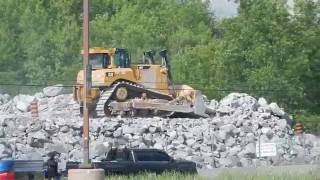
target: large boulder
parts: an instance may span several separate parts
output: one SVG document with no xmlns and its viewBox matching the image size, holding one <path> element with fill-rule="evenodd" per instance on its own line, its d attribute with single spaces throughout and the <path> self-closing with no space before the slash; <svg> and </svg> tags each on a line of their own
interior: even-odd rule
<svg viewBox="0 0 320 180">
<path fill-rule="evenodd" d="M 29 107 L 31 103 L 35 98 L 36 97 L 28 95 L 24 95 L 20 94 L 22 95 L 15 96 L 13 100 L 16 107 L 16 108 L 22 112 L 27 112 L 29 109 Z"/>
<path fill-rule="evenodd" d="M 244 110 L 250 110 L 252 111 L 256 109 L 257 107 L 257 100 L 247 94 L 243 93 L 232 93 L 227 96 L 223 98 L 220 102 L 219 106 L 218 111 L 224 113 L 232 113 L 239 110 L 243 111 Z"/>
<path fill-rule="evenodd" d="M 58 84 L 56 85 L 47 87 L 46 86 L 43 90 L 44 95 L 48 97 L 54 97 L 62 94 L 64 89 L 62 84 Z"/>
<path fill-rule="evenodd" d="M 272 104 L 271 102 L 269 106 L 271 109 L 272 113 L 278 116 L 280 116 L 280 117 L 285 115 L 285 112 L 279 107 L 277 103 L 272 102 Z"/>
</svg>

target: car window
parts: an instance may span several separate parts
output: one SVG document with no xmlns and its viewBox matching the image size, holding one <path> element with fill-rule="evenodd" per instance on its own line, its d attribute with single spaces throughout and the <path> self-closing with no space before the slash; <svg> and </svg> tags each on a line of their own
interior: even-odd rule
<svg viewBox="0 0 320 180">
<path fill-rule="evenodd" d="M 107 160 L 110 161 L 128 161 L 132 160 L 131 154 L 130 151 L 126 150 L 112 150 L 108 153 L 107 158 Z"/>
<path fill-rule="evenodd" d="M 153 151 L 142 151 L 138 152 L 135 152 L 135 156 L 137 161 L 169 161 L 170 159 L 170 158 L 167 154 L 163 152 Z"/>
<path fill-rule="evenodd" d="M 169 156 L 165 153 L 161 152 L 154 152 L 153 157 L 155 161 L 169 161 L 170 160 Z"/>
</svg>

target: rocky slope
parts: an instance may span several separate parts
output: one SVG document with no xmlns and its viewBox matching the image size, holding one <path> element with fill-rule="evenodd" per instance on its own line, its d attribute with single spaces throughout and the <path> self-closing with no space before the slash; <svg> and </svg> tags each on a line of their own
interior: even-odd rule
<svg viewBox="0 0 320 180">
<path fill-rule="evenodd" d="M 257 100 L 246 94 L 233 93 L 218 101 L 212 100 L 208 105 L 211 110 L 211 117 L 204 119 L 196 119 L 178 118 L 172 119 L 155 117 L 151 118 L 101 118 L 91 119 L 90 130 L 90 156 L 94 162 L 104 158 L 110 147 L 154 148 L 163 149 L 176 158 L 181 158 L 197 162 L 199 168 L 211 168 L 243 166 L 247 167 L 265 165 L 276 165 L 298 163 L 315 163 L 320 162 L 320 140 L 312 134 L 304 134 L 296 137 L 290 126 L 291 120 L 287 114 L 274 103 L 268 104 L 265 99 L 261 98 Z M 0 95 L 0 159 L 41 159 L 46 160 L 46 153 L 56 150 L 62 154 L 60 158 L 63 163 L 68 160 L 81 161 L 82 154 L 81 152 L 82 118 L 72 113 L 72 95 L 61 94 L 63 89 L 57 86 L 45 88 L 43 93 L 38 93 L 34 96 L 20 95 L 11 99 L 8 95 Z M 277 144 L 277 156 L 264 158 L 256 157 L 256 143 L 265 143 L 272 142 Z M 29 105 L 35 97 L 39 102 L 40 120 L 32 120 Z"/>
</svg>

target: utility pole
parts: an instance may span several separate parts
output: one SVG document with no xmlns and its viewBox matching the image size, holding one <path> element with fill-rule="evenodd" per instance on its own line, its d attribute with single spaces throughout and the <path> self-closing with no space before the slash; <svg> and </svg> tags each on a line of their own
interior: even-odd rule
<svg viewBox="0 0 320 180">
<path fill-rule="evenodd" d="M 92 84 L 91 75 L 91 67 L 89 64 L 89 0 L 83 0 L 83 56 L 84 86 L 84 91 L 83 114 L 83 162 L 80 166 L 80 169 L 68 169 L 68 180 L 105 180 L 105 174 L 104 169 L 93 169 L 92 165 L 89 158 L 89 111 L 88 106 L 91 101 L 91 82 Z"/>
<path fill-rule="evenodd" d="M 83 0 L 83 53 L 83 61 L 84 83 L 84 93 L 83 114 L 83 164 L 84 166 L 88 166 L 90 164 L 89 159 L 89 111 L 88 106 L 90 102 L 91 94 L 91 69 L 89 63 L 89 0 Z"/>
</svg>

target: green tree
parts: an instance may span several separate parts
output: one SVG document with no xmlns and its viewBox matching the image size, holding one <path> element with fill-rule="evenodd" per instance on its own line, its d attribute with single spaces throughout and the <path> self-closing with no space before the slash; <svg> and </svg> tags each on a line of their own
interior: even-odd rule
<svg viewBox="0 0 320 180">
<path fill-rule="evenodd" d="M 288 11 L 286 5 L 286 1 L 270 0 L 266 1 L 247 1 L 243 9 L 241 9 L 239 17 L 227 20 L 221 24 L 224 31 L 222 42 L 224 40 L 223 55 L 224 63 L 228 73 L 227 81 L 238 89 L 242 89 L 257 96 L 265 96 L 271 100 L 279 101 L 292 107 L 297 105 L 302 102 L 305 97 L 304 91 L 305 87 L 301 79 L 306 74 L 309 72 L 309 60 L 305 53 L 301 52 L 301 46 L 299 41 L 300 37 L 296 25 Z"/>
<path fill-rule="evenodd" d="M 192 0 L 182 3 L 178 1 L 165 0 L 163 1 L 149 0 L 129 1 L 120 8 L 114 16 L 111 16 L 103 14 L 98 14 L 92 22 L 92 42 L 93 46 L 124 47 L 128 48 L 132 53 L 135 60 L 140 58 L 143 50 L 151 49 L 158 50 L 164 48 L 169 49 L 172 56 L 183 51 L 184 48 L 189 47 L 193 47 L 199 44 L 207 43 L 210 39 L 211 34 L 210 27 L 211 20 L 207 13 L 207 5 L 198 0 Z"/>
<path fill-rule="evenodd" d="M 299 38 L 299 43 L 300 53 L 303 53 L 309 61 L 308 62 L 308 70 L 301 79 L 305 86 L 304 92 L 306 95 L 305 103 L 304 104 L 309 110 L 313 111 L 320 112 L 319 106 L 320 104 L 320 99 L 316 98 L 320 92 L 319 83 L 320 85 L 320 15 L 320 1 L 304 0 L 306 1 L 298 0 L 294 2 L 296 5 L 294 11 L 295 16 L 294 16 L 298 34 Z"/>
</svg>

